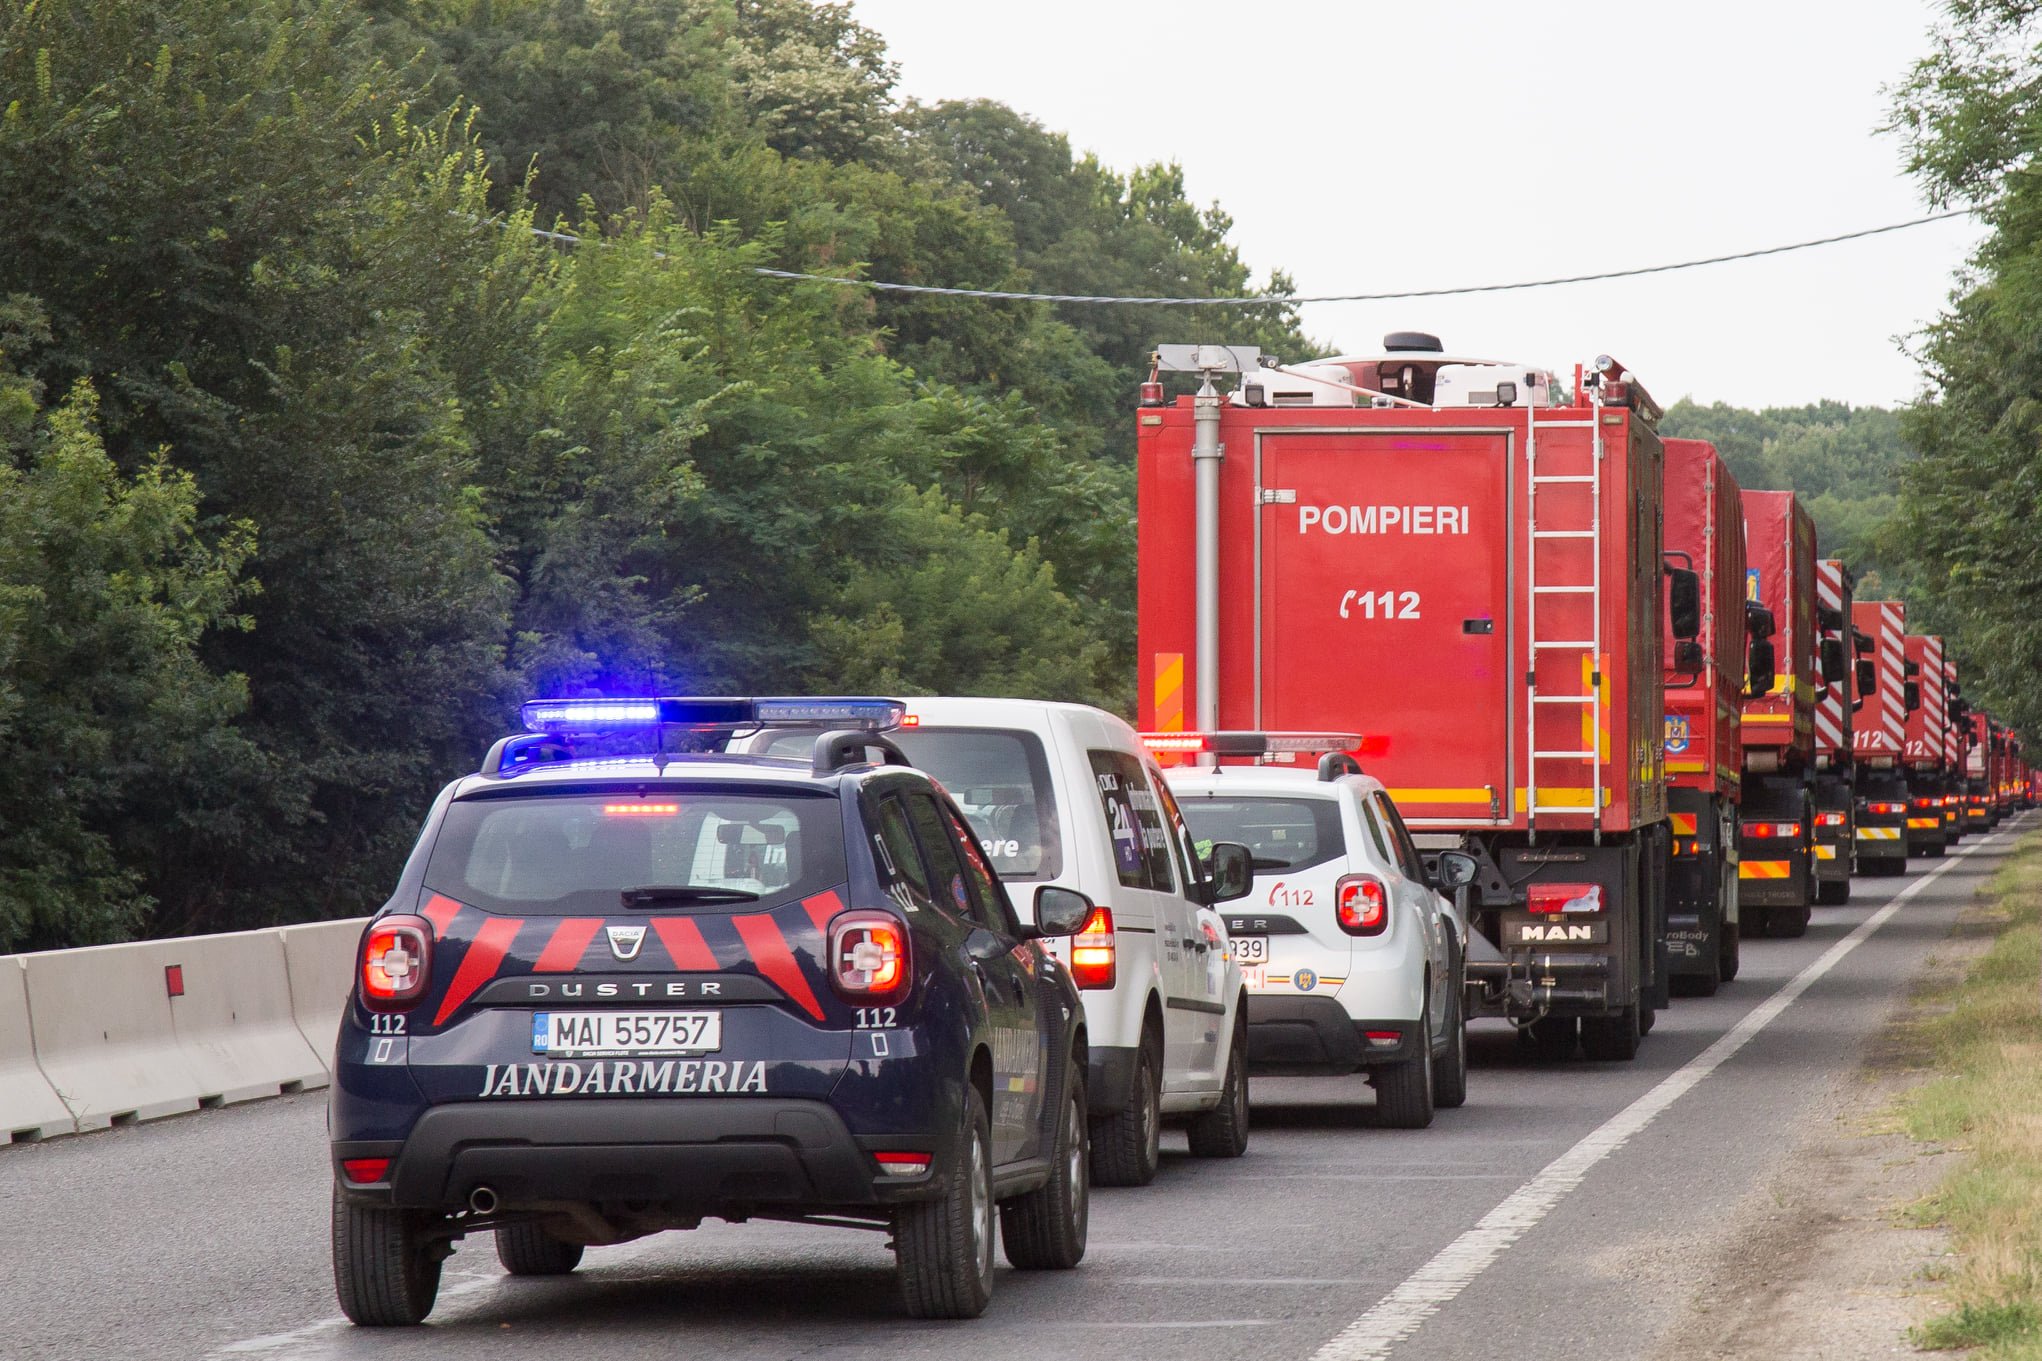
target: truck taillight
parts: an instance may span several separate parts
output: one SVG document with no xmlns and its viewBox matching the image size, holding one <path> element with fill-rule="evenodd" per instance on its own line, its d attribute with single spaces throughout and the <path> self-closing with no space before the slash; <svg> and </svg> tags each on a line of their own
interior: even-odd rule
<svg viewBox="0 0 2042 1361">
<path fill-rule="evenodd" d="M 1847 823 L 1847 815 L 1841 812 L 1823 812 L 1816 815 L 1816 827 L 1841 828 Z"/>
<path fill-rule="evenodd" d="M 423 995 L 430 975 L 433 928 L 425 919 L 405 913 L 377 919 L 367 930 L 362 947 L 359 974 L 361 999 L 367 1008 L 378 1011 L 399 1011 L 407 1009 Z"/>
<path fill-rule="evenodd" d="M 861 910 L 845 913 L 832 920 L 829 931 L 830 980 L 838 995 L 861 1004 L 898 995 L 909 984 L 911 964 L 907 931 L 899 919 L 886 912 Z"/>
<path fill-rule="evenodd" d="M 1116 939 L 1111 908 L 1098 906 L 1072 940 L 1070 951 L 1070 965 L 1074 980 L 1080 989 L 1111 989 L 1116 981 Z"/>
<path fill-rule="evenodd" d="M 1744 835 L 1757 838 L 1794 838 L 1800 836 L 1801 828 L 1799 822 L 1748 822 L 1740 825 Z"/>
<path fill-rule="evenodd" d="M 1588 883 L 1535 883 L 1529 886 L 1529 911 L 1539 914 L 1599 913 L 1604 910 L 1603 885 Z"/>
<path fill-rule="evenodd" d="M 1899 802 L 1869 802 L 1867 806 L 1868 813 L 1883 815 L 1898 815 L 1906 812 L 1906 804 Z"/>
<path fill-rule="evenodd" d="M 1349 935 L 1366 936 L 1381 934 L 1386 928 L 1388 921 L 1387 891 L 1383 883 L 1372 875 L 1349 875 L 1341 878 L 1336 885 L 1336 918 L 1341 929 Z"/>
</svg>

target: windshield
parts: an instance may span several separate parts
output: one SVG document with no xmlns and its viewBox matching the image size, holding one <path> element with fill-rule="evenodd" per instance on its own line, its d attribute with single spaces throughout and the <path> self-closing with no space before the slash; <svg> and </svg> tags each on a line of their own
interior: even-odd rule
<svg viewBox="0 0 2042 1361">
<path fill-rule="evenodd" d="M 450 805 L 425 871 L 428 889 L 487 910 L 524 914 L 607 914 L 635 908 L 662 910 L 717 909 L 763 910 L 831 888 L 846 879 L 839 804 L 833 796 L 681 787 L 639 796 L 637 791 L 461 800 Z"/>
<path fill-rule="evenodd" d="M 1274 797 L 1213 797 L 1176 790 L 1179 806 L 1194 836 L 1203 845 L 1216 841 L 1234 841 L 1250 847 L 1256 871 L 1298 870 L 1326 862 L 1345 852 L 1338 804 L 1333 799 L 1301 799 Z"/>
</svg>

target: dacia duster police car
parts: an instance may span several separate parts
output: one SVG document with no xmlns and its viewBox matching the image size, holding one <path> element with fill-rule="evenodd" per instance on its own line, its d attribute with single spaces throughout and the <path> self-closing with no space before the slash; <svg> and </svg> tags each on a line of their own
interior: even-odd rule
<svg viewBox="0 0 2042 1361">
<path fill-rule="evenodd" d="M 570 1272 L 587 1246 L 750 1216 L 891 1228 L 905 1308 L 923 1317 L 976 1316 L 990 1298 L 996 1204 L 1006 1255 L 1017 1268 L 1071 1268 L 1084 1254 L 1088 1209 L 1085 1014 L 1069 973 L 1041 941 L 1079 928 L 1093 908 L 1079 893 L 1047 887 L 1023 925 L 956 803 L 879 731 L 898 722 L 900 705 L 886 700 L 667 700 L 527 703 L 524 733 L 498 742 L 479 771 L 442 790 L 392 897 L 366 928 L 338 1043 L 330 1107 L 334 1278 L 343 1312 L 361 1325 L 416 1324 L 433 1306 L 442 1261 L 460 1236 L 489 1229 L 512 1275 Z M 800 759 L 670 751 L 768 725 L 816 729 Z"/>
</svg>

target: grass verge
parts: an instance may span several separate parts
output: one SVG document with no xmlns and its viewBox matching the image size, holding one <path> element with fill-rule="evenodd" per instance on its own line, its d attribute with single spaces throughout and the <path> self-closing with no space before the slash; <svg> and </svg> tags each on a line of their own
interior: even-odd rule
<svg viewBox="0 0 2042 1361">
<path fill-rule="evenodd" d="M 1949 1231 L 1956 1265 L 1943 1284 L 1949 1308 L 1910 1333 L 1914 1345 L 1931 1350 L 1974 1348 L 1989 1361 L 2042 1361 L 2042 832 L 2024 837 L 1966 920 L 1996 933 L 1995 940 L 1958 980 L 1926 993 L 1911 1035 L 1937 1077 L 1909 1092 L 1901 1101 L 1900 1117 L 1909 1135 L 1962 1156 L 1960 1166 L 1910 1214 L 1916 1222 Z"/>
</svg>

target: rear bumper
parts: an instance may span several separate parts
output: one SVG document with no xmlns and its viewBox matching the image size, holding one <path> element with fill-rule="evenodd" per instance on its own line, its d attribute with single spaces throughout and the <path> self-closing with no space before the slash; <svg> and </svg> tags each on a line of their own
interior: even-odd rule
<svg viewBox="0 0 2042 1361">
<path fill-rule="evenodd" d="M 1334 997 L 1250 995 L 1248 1001 L 1247 1032 L 1249 1066 L 1255 1073 L 1345 1073 L 1415 1057 L 1418 1047 L 1418 1023 L 1412 1020 L 1356 1020 Z M 1379 1037 L 1396 1036 L 1394 1044 L 1370 1039 L 1370 1031 Z"/>
<path fill-rule="evenodd" d="M 889 1204 L 928 1194 L 933 1175 L 908 1180 L 884 1177 L 833 1108 L 815 1100 L 694 1097 L 688 1100 L 512 1101 L 440 1105 L 425 1111 L 401 1145 L 335 1143 L 331 1149 L 337 1178 L 344 1158 L 390 1156 L 388 1181 L 370 1188 L 342 1184 L 352 1198 L 411 1208 L 445 1210 L 464 1206 L 475 1188 L 489 1186 L 507 1211 L 564 1203 L 653 1205 L 674 1214 L 716 1214 L 727 1209 L 760 1206 L 807 1210 Z M 939 1169 L 950 1150 L 920 1140 Z M 887 1139 L 886 1148 L 912 1149 L 915 1140 Z"/>
<path fill-rule="evenodd" d="M 1855 856 L 1858 862 L 1873 861 L 1877 862 L 1904 861 L 1908 854 L 1908 832 L 1904 825 L 1896 821 L 1887 826 L 1861 823 L 1854 828 Z"/>
</svg>

